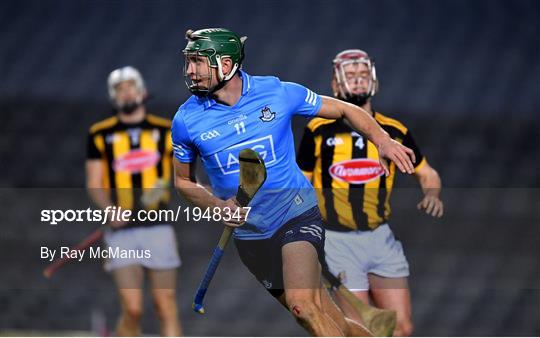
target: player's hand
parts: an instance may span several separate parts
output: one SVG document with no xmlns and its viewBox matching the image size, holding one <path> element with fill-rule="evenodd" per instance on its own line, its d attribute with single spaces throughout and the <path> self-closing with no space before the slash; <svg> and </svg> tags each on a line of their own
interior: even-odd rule
<svg viewBox="0 0 540 338">
<path fill-rule="evenodd" d="M 151 189 L 142 189 L 143 193 L 140 199 L 143 206 L 148 209 L 152 208 L 153 205 L 158 203 L 166 197 L 169 191 L 168 189 L 169 187 L 169 181 L 159 178 Z"/>
<path fill-rule="evenodd" d="M 418 210 L 425 210 L 426 213 L 431 216 L 439 218 L 443 216 L 444 210 L 444 205 L 443 203 L 438 197 L 430 195 L 426 195 L 417 205 Z"/>
<path fill-rule="evenodd" d="M 227 221 L 222 221 L 226 226 L 233 227 L 238 227 L 243 225 L 246 221 L 246 215 L 247 215 L 245 210 L 239 206 L 239 204 L 234 197 L 224 201 L 219 206 L 222 211 L 222 219 L 231 219 Z M 229 217 L 232 215 L 234 217 Z"/>
<path fill-rule="evenodd" d="M 379 144 L 378 148 L 380 163 L 384 170 L 387 177 L 389 174 L 389 166 L 388 159 L 395 163 L 399 170 L 404 173 L 413 174 L 414 172 L 414 167 L 413 163 L 415 163 L 416 159 L 413 151 L 409 148 L 404 146 L 398 142 L 394 140 L 387 136 L 386 140 Z"/>
</svg>

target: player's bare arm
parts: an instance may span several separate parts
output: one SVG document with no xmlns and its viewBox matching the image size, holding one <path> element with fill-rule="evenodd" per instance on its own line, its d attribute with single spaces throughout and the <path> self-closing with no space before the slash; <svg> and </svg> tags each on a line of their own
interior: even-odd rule
<svg viewBox="0 0 540 338">
<path fill-rule="evenodd" d="M 419 210 L 424 210 L 429 215 L 439 218 L 443 216 L 444 210 L 444 204 L 440 198 L 441 188 L 441 180 L 437 171 L 426 162 L 425 164 L 418 169 L 415 173 L 416 178 L 418 179 L 419 183 L 422 188 L 424 195 L 423 199 L 416 205 Z"/>
<path fill-rule="evenodd" d="M 96 159 L 88 159 L 85 164 L 86 170 L 86 184 L 88 193 L 92 201 L 98 206 L 102 209 L 104 209 L 110 206 L 114 205 L 108 193 L 103 185 L 103 177 L 105 169 L 103 165 L 102 160 Z M 126 222 L 122 221 L 115 220 L 108 223 L 113 227 L 120 227 L 126 224 Z"/>
<path fill-rule="evenodd" d="M 365 110 L 357 106 L 340 100 L 325 96 L 322 96 L 322 106 L 318 113 L 319 117 L 331 119 L 345 118 L 351 125 L 355 129 L 363 134 L 376 145 L 380 155 L 380 162 L 385 171 L 386 175 L 389 175 L 388 160 L 393 161 L 402 172 L 412 174 L 414 173 L 414 168 L 415 156 L 413 151 L 390 138 L 389 136 Z"/>
<path fill-rule="evenodd" d="M 110 198 L 104 191 L 102 182 L 104 169 L 101 160 L 98 159 L 86 160 L 86 184 L 88 192 L 94 203 L 96 203 L 99 207 L 104 208 L 113 203 Z"/>
<path fill-rule="evenodd" d="M 223 200 L 215 196 L 203 186 L 197 183 L 194 178 L 194 163 L 183 163 L 174 157 L 174 178 L 175 186 L 179 193 L 189 201 L 199 207 L 204 208 L 213 208 L 217 207 L 223 210 L 228 207 L 233 212 L 237 210 L 238 206 L 234 198 Z M 223 222 L 229 226 L 236 227 L 243 224 L 246 215 L 244 210 L 240 208 L 240 219 L 233 218 L 228 222 Z"/>
</svg>

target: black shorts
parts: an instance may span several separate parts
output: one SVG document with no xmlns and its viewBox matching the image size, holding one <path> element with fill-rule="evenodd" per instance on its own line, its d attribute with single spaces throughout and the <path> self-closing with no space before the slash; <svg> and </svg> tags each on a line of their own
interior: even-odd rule
<svg viewBox="0 0 540 338">
<path fill-rule="evenodd" d="M 270 238 L 262 240 L 241 240 L 235 239 L 235 243 L 242 262 L 266 289 L 275 297 L 281 296 L 284 292 L 283 280 L 282 247 L 290 242 L 305 241 L 310 242 L 316 249 L 319 261 L 324 266 L 324 247 L 325 233 L 320 212 L 318 207 L 315 207 L 290 220 L 285 224 Z"/>
</svg>

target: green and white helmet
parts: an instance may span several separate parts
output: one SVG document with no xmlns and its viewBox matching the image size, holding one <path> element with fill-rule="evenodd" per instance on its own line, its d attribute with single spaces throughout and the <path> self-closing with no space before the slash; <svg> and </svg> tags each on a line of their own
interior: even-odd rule
<svg viewBox="0 0 540 338">
<path fill-rule="evenodd" d="M 187 58 L 195 56 L 203 56 L 207 58 L 209 66 L 213 68 L 217 68 L 218 80 L 220 84 L 231 79 L 241 67 L 244 56 L 244 43 L 247 37 L 241 37 L 237 34 L 225 28 L 208 28 L 195 31 L 189 29 L 186 33 L 186 38 L 188 42 L 183 52 L 186 58 L 184 73 L 189 90 L 200 96 L 201 91 L 198 85 L 193 83 L 193 81 L 187 77 Z M 233 63 L 233 67 L 230 73 L 226 75 L 223 74 L 221 59 L 230 58 Z M 209 88 L 206 92 L 210 92 Z"/>
</svg>

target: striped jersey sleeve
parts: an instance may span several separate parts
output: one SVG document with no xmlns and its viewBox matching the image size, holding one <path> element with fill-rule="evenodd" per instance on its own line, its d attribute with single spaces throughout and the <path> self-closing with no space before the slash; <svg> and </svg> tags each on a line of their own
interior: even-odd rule
<svg viewBox="0 0 540 338">
<path fill-rule="evenodd" d="M 188 132 L 181 115 L 181 110 L 180 108 L 173 120 L 172 127 L 172 143 L 173 153 L 176 158 L 182 163 L 190 163 L 196 160 L 197 152 L 193 146 L 189 137 Z"/>
<path fill-rule="evenodd" d="M 286 93 L 288 98 L 288 102 L 290 106 L 290 111 L 292 115 L 298 115 L 308 117 L 312 117 L 316 116 L 322 105 L 322 100 L 320 96 L 314 92 L 307 88 L 301 85 L 295 83 L 289 82 L 282 82 L 282 85 Z"/>
</svg>

